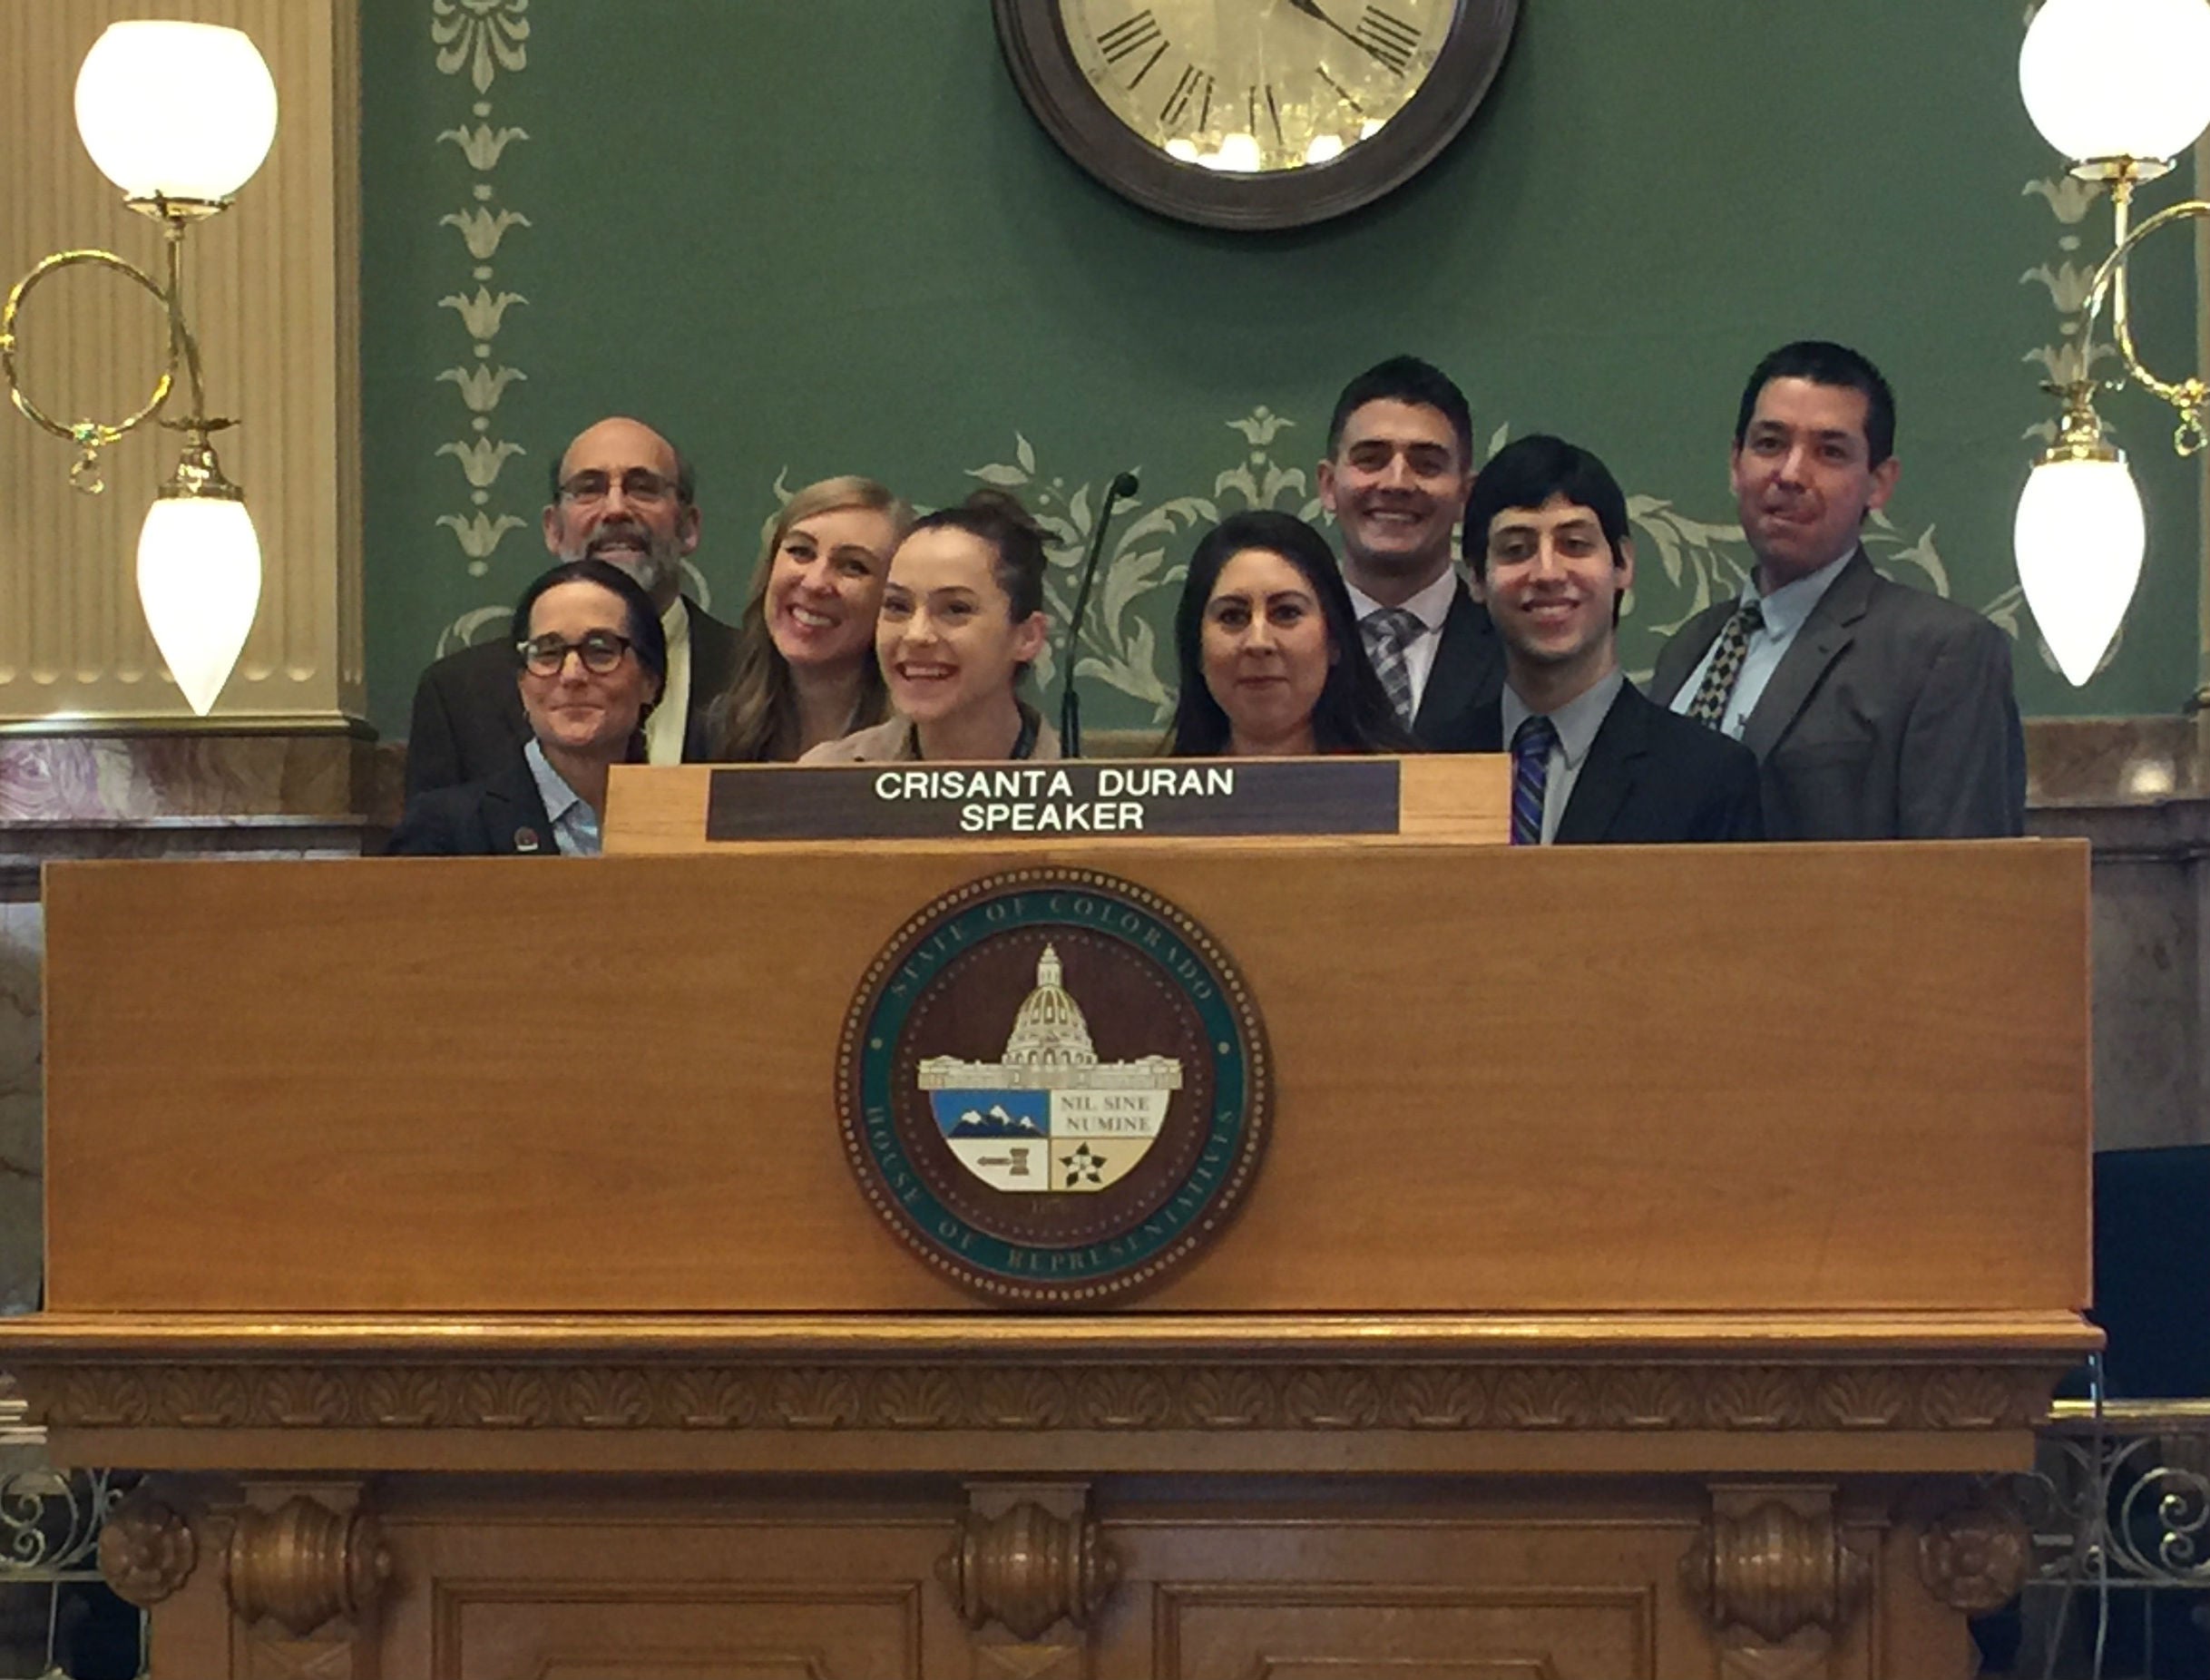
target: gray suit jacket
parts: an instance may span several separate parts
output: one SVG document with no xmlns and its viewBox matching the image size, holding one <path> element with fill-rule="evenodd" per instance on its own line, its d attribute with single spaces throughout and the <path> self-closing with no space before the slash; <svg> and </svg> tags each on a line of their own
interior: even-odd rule
<svg viewBox="0 0 2210 1680">
<path fill-rule="evenodd" d="M 1759 760 L 1767 839 L 1867 839 L 2005 836 L 2023 833 L 2026 773 L 2022 728 L 2013 690 L 2009 639 L 1999 627 L 1966 607 L 1883 579 L 1860 548 L 1807 619 L 1751 713 L 1742 739 Z M 1731 599 L 1707 609 L 1685 624 L 1660 653 L 1649 695 L 1668 706 L 1736 608 Z"/>
</svg>

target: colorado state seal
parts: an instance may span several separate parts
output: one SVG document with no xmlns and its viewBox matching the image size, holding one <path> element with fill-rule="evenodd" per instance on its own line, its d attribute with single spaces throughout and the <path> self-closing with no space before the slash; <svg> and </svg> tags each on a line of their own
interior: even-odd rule
<svg viewBox="0 0 2210 1680">
<path fill-rule="evenodd" d="M 1009 1304 L 1090 1304 L 1159 1284 L 1221 1231 L 1248 1187 L 1266 1140 L 1273 1082 L 1262 1021 L 1241 976 L 1214 939 L 1180 910 L 1149 890 L 1100 872 L 1038 869 L 992 874 L 945 894 L 913 918 L 871 966 L 848 1017 L 839 1050 L 838 1106 L 847 1154 L 869 1202 L 907 1245 L 972 1292 Z"/>
</svg>

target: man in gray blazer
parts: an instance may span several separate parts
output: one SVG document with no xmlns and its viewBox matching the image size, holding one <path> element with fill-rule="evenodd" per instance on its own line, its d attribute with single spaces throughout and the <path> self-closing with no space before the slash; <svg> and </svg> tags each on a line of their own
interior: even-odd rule
<svg viewBox="0 0 2210 1680">
<path fill-rule="evenodd" d="M 1732 453 L 1732 479 L 1744 531 L 1757 562 L 1738 598 L 1711 607 L 1687 622 L 1658 655 L 1651 698 L 1744 742 L 1760 761 L 1765 836 L 1771 839 L 1874 839 L 1999 836 L 2023 833 L 2025 786 L 2024 738 L 2012 686 L 2009 637 L 1972 610 L 1887 580 L 1873 569 L 1859 540 L 1863 519 L 1888 501 L 1896 479 L 1894 400 L 1886 381 L 1865 357 L 1838 344 L 1803 340 L 1773 352 L 1755 370 L 1741 398 Z"/>
</svg>

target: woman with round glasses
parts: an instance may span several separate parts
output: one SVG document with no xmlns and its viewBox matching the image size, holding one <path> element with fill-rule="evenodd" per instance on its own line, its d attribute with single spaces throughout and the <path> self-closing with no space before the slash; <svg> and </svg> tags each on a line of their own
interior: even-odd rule
<svg viewBox="0 0 2210 1680">
<path fill-rule="evenodd" d="M 801 763 L 829 764 L 925 759 L 934 761 L 1056 759 L 1059 737 L 1018 692 L 1022 677 L 1044 648 L 1049 626 L 1043 610 L 1046 556 L 1041 532 L 1017 500 L 1000 492 L 987 491 L 916 521 L 890 560 L 874 643 L 895 713 L 887 721 L 810 750 Z"/>
<path fill-rule="evenodd" d="M 1352 601 L 1329 544 L 1311 525 L 1286 513 L 1260 510 L 1230 514 L 1202 539 L 1192 554 L 1174 626 L 1181 686 L 1168 749 L 1172 756 L 1261 756 L 1416 751 L 1364 652 Z"/>
<path fill-rule="evenodd" d="M 506 764 L 481 781 L 425 792 L 411 800 L 386 850 L 392 855 L 594 855 L 600 851 L 609 768 L 614 763 L 642 759 L 641 725 L 663 689 L 667 666 L 666 633 L 648 595 L 629 574 L 608 562 L 587 558 L 562 562 L 542 574 L 523 592 L 513 613 L 513 632 L 523 667 L 516 679 L 532 737 Z"/>
<path fill-rule="evenodd" d="M 875 654 L 875 624 L 890 557 L 912 523 L 911 508 L 884 486 L 862 476 L 839 476 L 801 488 L 784 506 L 768 530 L 739 626 L 734 680 L 716 708 L 718 758 L 732 762 L 790 761 L 818 745 L 883 722 L 889 710 L 887 689 Z"/>
</svg>

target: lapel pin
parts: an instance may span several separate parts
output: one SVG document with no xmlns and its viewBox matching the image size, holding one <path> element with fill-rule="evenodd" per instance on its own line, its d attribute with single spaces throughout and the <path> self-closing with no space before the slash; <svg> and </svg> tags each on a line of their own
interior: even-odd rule
<svg viewBox="0 0 2210 1680">
<path fill-rule="evenodd" d="M 520 854 L 534 854 L 540 850 L 541 843 L 538 835 L 533 828 L 522 827 L 515 832 L 514 840 L 516 852 Z"/>
</svg>

